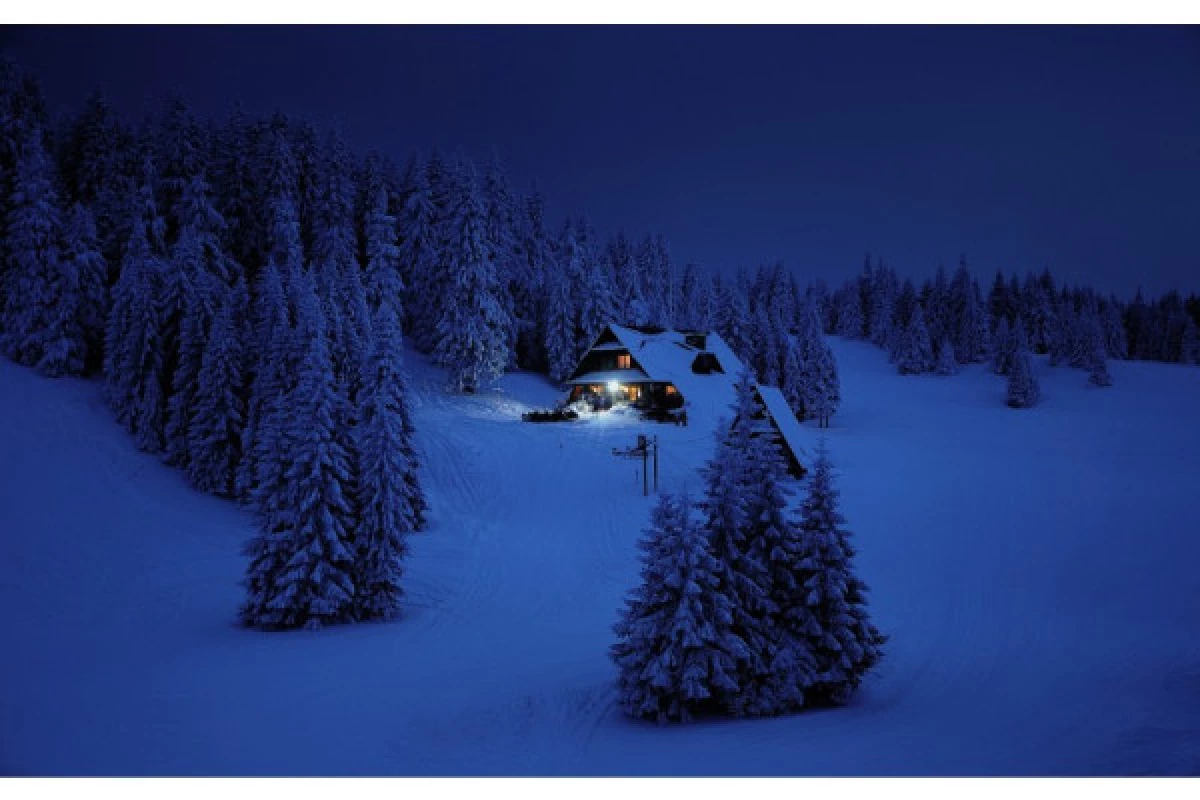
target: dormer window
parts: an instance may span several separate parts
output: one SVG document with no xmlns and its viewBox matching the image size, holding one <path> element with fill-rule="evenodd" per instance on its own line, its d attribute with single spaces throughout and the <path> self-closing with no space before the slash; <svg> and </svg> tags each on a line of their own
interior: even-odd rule
<svg viewBox="0 0 1200 800">
<path fill-rule="evenodd" d="M 631 369 L 632 364 L 631 355 L 627 353 L 617 354 L 617 369 Z"/>
</svg>

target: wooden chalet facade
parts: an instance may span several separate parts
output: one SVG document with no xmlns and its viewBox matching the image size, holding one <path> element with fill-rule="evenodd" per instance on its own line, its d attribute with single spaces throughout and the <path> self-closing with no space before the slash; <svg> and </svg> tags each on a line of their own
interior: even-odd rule
<svg viewBox="0 0 1200 800">
<path fill-rule="evenodd" d="M 716 334 L 696 331 L 677 331 L 658 328 L 610 325 L 605 328 L 566 381 L 571 388 L 568 402 L 586 401 L 596 411 L 623 405 L 649 411 L 669 411 L 682 408 L 687 401 L 687 390 L 696 385 L 694 379 L 717 375 L 735 376 L 742 365 Z"/>
</svg>

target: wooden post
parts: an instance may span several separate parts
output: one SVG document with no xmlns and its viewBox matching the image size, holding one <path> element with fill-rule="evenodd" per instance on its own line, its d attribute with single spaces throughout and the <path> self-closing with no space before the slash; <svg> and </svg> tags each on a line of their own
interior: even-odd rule
<svg viewBox="0 0 1200 800">
<path fill-rule="evenodd" d="M 659 450 L 658 437 L 656 434 L 653 438 L 653 448 L 654 488 L 656 492 L 659 490 Z"/>
<path fill-rule="evenodd" d="M 648 479 L 647 464 L 648 448 L 643 447 L 641 453 L 643 461 L 642 476 L 643 474 L 643 491 L 644 497 L 648 495 Z"/>
</svg>

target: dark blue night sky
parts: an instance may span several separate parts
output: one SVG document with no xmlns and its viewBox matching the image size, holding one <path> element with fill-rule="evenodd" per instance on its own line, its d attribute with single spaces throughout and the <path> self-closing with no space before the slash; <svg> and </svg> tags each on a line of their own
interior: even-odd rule
<svg viewBox="0 0 1200 800">
<path fill-rule="evenodd" d="M 251 111 L 281 110 L 324 124 L 336 123 L 358 149 L 377 148 L 402 159 L 414 148 L 460 148 L 482 160 L 494 145 L 520 187 L 537 180 L 555 214 L 585 212 L 600 230 L 663 231 L 675 257 L 723 269 L 780 259 L 801 272 L 836 280 L 860 268 L 865 250 L 880 255 L 902 274 L 920 277 L 964 254 L 985 280 L 997 268 L 1022 271 L 1048 266 L 1061 278 L 1127 293 L 1135 288 L 1200 290 L 1200 30 L 1193 28 L 401 28 L 166 28 L 6 29 L 2 49 L 41 77 L 53 108 L 76 107 L 97 86 L 134 120 L 149 100 L 175 90 L 205 114 L 223 114 L 236 97 Z"/>
</svg>

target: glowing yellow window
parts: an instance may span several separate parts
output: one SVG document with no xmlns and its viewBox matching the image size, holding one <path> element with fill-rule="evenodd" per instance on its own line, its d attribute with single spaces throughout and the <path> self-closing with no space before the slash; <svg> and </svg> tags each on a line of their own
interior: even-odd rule
<svg viewBox="0 0 1200 800">
<path fill-rule="evenodd" d="M 666 388 L 666 394 L 673 395 L 677 393 L 676 387 L 672 385 L 668 385 Z"/>
<path fill-rule="evenodd" d="M 617 359 L 617 369 L 631 369 L 631 355 L 627 354 L 618 354 Z"/>
</svg>

